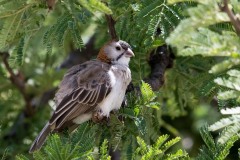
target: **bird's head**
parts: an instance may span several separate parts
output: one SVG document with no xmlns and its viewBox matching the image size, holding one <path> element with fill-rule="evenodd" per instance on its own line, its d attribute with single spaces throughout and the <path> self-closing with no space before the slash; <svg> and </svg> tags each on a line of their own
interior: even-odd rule
<svg viewBox="0 0 240 160">
<path fill-rule="evenodd" d="M 100 60 L 107 63 L 115 64 L 119 64 L 128 66 L 130 59 L 130 58 L 134 56 L 134 54 L 132 50 L 131 51 L 131 46 L 126 42 L 121 40 L 117 41 L 116 40 L 112 40 L 106 44 L 101 48 L 99 53 L 97 57 Z"/>
</svg>

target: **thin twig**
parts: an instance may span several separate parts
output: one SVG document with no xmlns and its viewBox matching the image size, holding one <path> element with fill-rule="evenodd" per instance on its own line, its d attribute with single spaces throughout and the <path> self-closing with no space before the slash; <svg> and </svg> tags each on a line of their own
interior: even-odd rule
<svg viewBox="0 0 240 160">
<path fill-rule="evenodd" d="M 118 39 L 115 28 L 114 25 L 115 27 L 115 20 L 111 17 L 113 16 L 109 15 L 106 14 L 105 16 L 108 24 L 109 32 L 111 36 L 111 39 L 118 40 Z"/>
<path fill-rule="evenodd" d="M 9 17 L 15 15 L 19 14 L 19 13 L 24 11 L 28 8 L 32 6 L 34 4 L 30 4 L 26 5 L 22 8 L 15 12 L 11 13 L 1 16 L 0 15 L 0 19 Z"/>
<path fill-rule="evenodd" d="M 236 14 L 235 16 L 232 10 L 231 11 L 228 5 L 229 0 L 224 0 L 223 4 L 224 5 L 220 7 L 221 11 L 226 12 L 229 17 L 231 22 L 233 25 L 235 29 L 237 34 L 240 36 L 240 21 L 237 17 Z"/>
<path fill-rule="evenodd" d="M 34 111 L 34 110 L 31 104 L 31 98 L 26 93 L 25 88 L 25 84 L 24 79 L 14 73 L 12 69 L 9 64 L 7 58 L 8 60 L 9 54 L 7 53 L 3 53 L 2 56 L 3 63 L 6 69 L 10 75 L 10 78 L 9 78 L 13 85 L 17 86 L 16 87 L 22 95 L 25 101 L 26 109 L 25 107 L 25 112 L 27 116 L 29 116 L 33 115 Z"/>
</svg>

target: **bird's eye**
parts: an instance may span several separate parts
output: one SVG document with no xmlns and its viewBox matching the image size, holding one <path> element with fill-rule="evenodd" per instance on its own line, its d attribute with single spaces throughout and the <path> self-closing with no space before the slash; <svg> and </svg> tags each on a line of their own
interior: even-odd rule
<svg viewBox="0 0 240 160">
<path fill-rule="evenodd" d="M 116 50 L 120 50 L 122 49 L 118 46 L 117 45 Z"/>
</svg>

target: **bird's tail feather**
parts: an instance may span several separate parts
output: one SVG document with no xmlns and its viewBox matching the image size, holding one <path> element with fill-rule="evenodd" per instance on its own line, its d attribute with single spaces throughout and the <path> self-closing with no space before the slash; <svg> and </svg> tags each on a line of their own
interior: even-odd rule
<svg viewBox="0 0 240 160">
<path fill-rule="evenodd" d="M 31 148 L 29 149 L 29 153 L 31 153 L 35 151 L 35 150 L 39 150 L 41 148 L 50 132 L 51 132 L 51 128 L 49 124 L 48 122 L 36 138 L 32 144 Z"/>
</svg>

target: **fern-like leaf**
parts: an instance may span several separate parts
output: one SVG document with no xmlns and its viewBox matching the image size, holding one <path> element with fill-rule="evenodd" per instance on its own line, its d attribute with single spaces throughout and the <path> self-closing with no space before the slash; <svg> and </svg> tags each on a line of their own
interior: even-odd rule
<svg viewBox="0 0 240 160">
<path fill-rule="evenodd" d="M 142 81 L 142 84 L 140 89 L 143 97 L 143 100 L 146 102 L 148 102 L 152 100 L 156 97 L 153 91 L 152 90 L 151 86 L 149 84 Z"/>
<path fill-rule="evenodd" d="M 165 143 L 164 147 L 164 151 L 166 151 L 167 150 L 175 144 L 179 142 L 181 139 L 180 137 L 177 137 Z"/>
<path fill-rule="evenodd" d="M 207 128 L 207 126 L 205 126 L 200 129 L 200 133 L 205 143 L 208 147 L 208 148 L 214 152 L 216 151 L 216 145 L 212 136 L 209 132 Z"/>
<path fill-rule="evenodd" d="M 220 153 L 219 153 L 217 157 L 216 155 L 216 160 L 221 160 L 225 159 L 230 152 L 231 147 L 234 145 L 234 141 L 235 143 L 238 139 L 238 136 L 232 136 L 226 143 L 221 145 L 220 147 L 221 149 L 220 148 Z"/>
<path fill-rule="evenodd" d="M 233 124 L 236 123 L 240 123 L 240 115 L 233 115 L 227 118 L 224 118 L 215 123 L 211 125 L 210 125 L 208 129 L 211 131 L 215 131 L 223 128 Z"/>
<path fill-rule="evenodd" d="M 102 144 L 100 148 L 100 152 L 101 156 L 100 155 L 100 160 L 110 160 L 111 158 L 112 157 L 108 155 L 108 141 L 105 139 Z"/>
<path fill-rule="evenodd" d="M 221 144 L 225 144 L 229 139 L 240 132 L 240 125 L 239 123 L 235 123 L 231 126 L 229 126 L 224 129 L 220 135 L 217 141 L 217 142 Z"/>
</svg>

